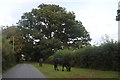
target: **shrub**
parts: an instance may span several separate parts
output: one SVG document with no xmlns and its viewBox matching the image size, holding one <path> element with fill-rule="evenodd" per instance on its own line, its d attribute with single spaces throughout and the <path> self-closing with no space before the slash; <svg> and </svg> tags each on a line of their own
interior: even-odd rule
<svg viewBox="0 0 120 80">
<path fill-rule="evenodd" d="M 72 49 L 63 49 L 65 50 L 60 50 L 56 52 L 53 56 L 55 57 L 53 58 L 58 58 L 58 57 L 62 58 L 66 61 L 70 62 L 72 66 L 74 63 L 74 56 L 75 58 L 74 54 L 74 50 Z"/>
<path fill-rule="evenodd" d="M 12 47 L 8 42 L 4 36 L 3 38 L 2 42 L 3 40 L 2 47 L 2 69 L 4 73 L 4 70 L 8 69 L 10 67 L 16 63 L 15 56 L 14 56 Z"/>
<path fill-rule="evenodd" d="M 119 60 L 120 54 L 118 52 L 118 43 L 109 42 L 104 44 L 103 44 L 97 47 L 95 46 L 87 47 L 80 50 L 76 53 L 75 52 L 76 57 L 75 55 L 76 59 L 75 61 L 80 67 L 89 68 L 97 69 L 106 70 L 118 70 L 119 68 Z"/>
<path fill-rule="evenodd" d="M 120 43 L 116 42 L 108 42 L 103 44 L 102 44 L 99 46 L 89 46 L 84 48 L 76 49 L 71 48 L 60 50 L 56 52 L 55 53 L 55 54 L 49 57 L 48 60 L 51 64 L 51 60 L 52 62 L 54 58 L 60 57 L 66 59 L 64 60 L 69 60 L 71 63 L 71 65 L 76 66 L 78 66 L 84 68 L 89 68 L 96 69 L 105 70 L 109 70 L 120 71 L 119 69 L 120 63 L 119 64 L 120 53 L 117 51 L 119 51 Z"/>
<path fill-rule="evenodd" d="M 45 60 L 45 64 L 46 63 L 54 64 L 53 60 L 54 62 L 54 56 L 52 55 L 53 56 L 49 56 L 49 58 Z"/>
</svg>

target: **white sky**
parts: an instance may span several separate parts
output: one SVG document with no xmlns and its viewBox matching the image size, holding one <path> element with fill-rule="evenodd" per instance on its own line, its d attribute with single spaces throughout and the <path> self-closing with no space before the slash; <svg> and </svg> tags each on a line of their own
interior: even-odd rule
<svg viewBox="0 0 120 80">
<path fill-rule="evenodd" d="M 115 40 L 118 40 L 118 23 L 115 19 L 115 18 L 117 14 L 118 4 L 119 0 L 0 0 L 0 26 L 5 25 L 3 26 L 9 25 L 16 24 L 22 15 L 22 14 L 26 12 L 31 11 L 32 8 L 37 8 L 37 6 L 43 3 L 52 4 L 56 4 L 62 6 L 60 7 L 65 7 L 67 11 L 73 11 L 75 13 L 76 17 L 76 19 L 82 21 L 83 24 L 87 30 L 89 32 L 92 39 L 92 44 L 96 44 L 98 41 L 98 44 L 101 40 L 101 36 L 104 36 L 106 34 L 111 38 Z"/>
</svg>

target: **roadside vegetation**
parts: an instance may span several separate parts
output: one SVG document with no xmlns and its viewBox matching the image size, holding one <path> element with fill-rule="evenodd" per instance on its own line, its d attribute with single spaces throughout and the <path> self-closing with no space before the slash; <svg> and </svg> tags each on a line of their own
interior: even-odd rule
<svg viewBox="0 0 120 80">
<path fill-rule="evenodd" d="M 3 36 L 2 37 L 2 67 L 3 65 L 2 70 L 3 72 L 16 64 L 16 59 L 14 54 L 13 51 L 12 45 L 10 45 L 7 39 Z"/>
<path fill-rule="evenodd" d="M 75 66 L 83 68 L 96 69 L 103 70 L 107 70 L 120 71 L 119 66 L 119 59 L 120 55 L 118 51 L 119 49 L 118 45 L 120 45 L 120 43 L 115 42 L 111 41 L 107 42 L 106 42 L 102 44 L 99 46 L 90 46 L 83 48 L 78 49 L 74 48 L 68 48 L 61 50 L 57 51 L 54 55 L 50 56 L 46 61 L 48 63 L 54 64 L 53 63 L 54 58 L 59 57 L 61 57 L 69 61 L 70 61 L 71 65 L 74 66 Z"/>
<path fill-rule="evenodd" d="M 33 65 L 37 68 L 48 78 L 118 78 L 118 72 L 112 71 L 104 71 L 92 69 L 82 68 L 78 68 L 72 67 L 72 68 L 71 72 L 63 71 L 61 71 L 61 66 L 59 66 L 59 71 L 55 71 L 53 67 L 53 65 L 49 64 L 43 64 L 43 66 L 41 67 L 39 67 L 38 63 L 30 63 Z"/>
</svg>

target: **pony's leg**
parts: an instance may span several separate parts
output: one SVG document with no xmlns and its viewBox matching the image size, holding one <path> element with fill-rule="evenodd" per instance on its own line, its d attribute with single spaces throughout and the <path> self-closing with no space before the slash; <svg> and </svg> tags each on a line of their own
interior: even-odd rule
<svg viewBox="0 0 120 80">
<path fill-rule="evenodd" d="M 42 63 L 40 61 L 39 66 L 43 67 L 42 66 Z"/>
<path fill-rule="evenodd" d="M 39 66 L 41 66 L 41 63 L 39 61 Z"/>
<path fill-rule="evenodd" d="M 58 63 L 56 67 L 57 71 L 59 71 L 58 67 Z"/>
<path fill-rule="evenodd" d="M 66 66 L 66 69 L 67 71 L 71 71 L 71 67 L 68 63 Z"/>
<path fill-rule="evenodd" d="M 57 65 L 55 63 L 54 65 L 54 70 L 56 70 L 57 69 Z"/>
<path fill-rule="evenodd" d="M 65 65 L 67 71 L 68 71 L 68 67 L 69 66 Z"/>
<path fill-rule="evenodd" d="M 41 63 L 41 68 L 42 66 L 42 61 Z"/>
<path fill-rule="evenodd" d="M 54 70 L 55 70 L 59 71 L 58 66 L 57 64 L 54 64 Z"/>
<path fill-rule="evenodd" d="M 64 63 L 62 66 L 62 71 L 64 71 Z"/>
</svg>

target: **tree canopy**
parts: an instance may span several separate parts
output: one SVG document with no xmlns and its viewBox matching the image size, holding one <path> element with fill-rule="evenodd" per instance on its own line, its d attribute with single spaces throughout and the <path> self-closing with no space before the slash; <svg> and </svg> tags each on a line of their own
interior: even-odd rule
<svg viewBox="0 0 120 80">
<path fill-rule="evenodd" d="M 35 30 L 36 35 L 35 35 L 31 33 L 27 33 L 31 36 L 28 37 L 32 36 L 32 38 L 37 39 L 50 39 L 55 38 L 60 40 L 62 42 L 60 43 L 68 44 L 71 40 L 74 45 L 77 42 L 75 41 L 79 41 L 83 43 L 83 45 L 88 45 L 91 40 L 89 33 L 87 31 L 84 26 L 83 26 L 81 21 L 79 21 L 75 20 L 75 14 L 74 12 L 66 11 L 66 9 L 62 7 L 58 6 L 60 5 L 48 4 L 42 4 L 37 7 L 39 8 L 33 9 L 30 11 L 32 12 L 27 12 L 22 15 L 24 16 L 21 16 L 21 20 L 19 20 L 18 25 L 21 29 L 25 29 L 29 30 L 28 29 L 32 31 Z"/>
</svg>

